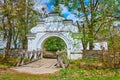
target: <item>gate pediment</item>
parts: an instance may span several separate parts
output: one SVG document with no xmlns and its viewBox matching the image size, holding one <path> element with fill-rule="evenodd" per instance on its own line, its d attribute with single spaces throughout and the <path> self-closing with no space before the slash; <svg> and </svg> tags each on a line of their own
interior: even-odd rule
<svg viewBox="0 0 120 80">
<path fill-rule="evenodd" d="M 43 19 L 43 22 L 40 22 L 36 25 L 38 26 L 36 26 L 31 29 L 31 33 L 46 32 L 44 31 L 49 32 L 47 31 L 54 32 L 58 32 L 56 31 L 61 32 L 66 32 L 70 31 L 76 33 L 78 32 L 78 30 L 77 26 L 75 26 L 73 25 L 71 20 L 64 20 L 66 19 L 62 17 L 57 15 L 53 16 L 55 15 L 52 14 L 50 15 L 46 18 Z"/>
</svg>

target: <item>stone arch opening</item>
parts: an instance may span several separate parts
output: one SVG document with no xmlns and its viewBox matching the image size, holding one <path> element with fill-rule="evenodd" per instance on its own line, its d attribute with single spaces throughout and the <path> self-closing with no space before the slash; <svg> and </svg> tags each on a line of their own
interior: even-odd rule
<svg viewBox="0 0 120 80">
<path fill-rule="evenodd" d="M 36 45 L 37 45 L 36 48 L 40 50 L 44 49 L 43 48 L 43 45 L 46 40 L 51 37 L 57 37 L 63 40 L 66 45 L 67 56 L 69 59 L 70 55 L 70 51 L 71 47 L 70 44 L 71 42 L 63 35 L 59 33 L 54 34 L 56 33 L 49 33 L 47 34 L 46 34 L 39 38 L 39 39 Z"/>
<path fill-rule="evenodd" d="M 48 58 L 56 58 L 56 53 L 59 49 L 59 51 L 64 50 L 68 47 L 67 46 L 63 39 L 60 38 L 55 36 L 51 36 L 47 38 L 43 41 L 43 42 L 41 46 L 42 46 L 43 53 L 43 57 Z"/>
</svg>

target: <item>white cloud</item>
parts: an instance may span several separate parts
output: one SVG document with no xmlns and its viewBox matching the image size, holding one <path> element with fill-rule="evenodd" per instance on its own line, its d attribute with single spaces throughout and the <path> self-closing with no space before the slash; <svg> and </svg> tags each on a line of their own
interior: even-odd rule
<svg viewBox="0 0 120 80">
<path fill-rule="evenodd" d="M 61 4 L 59 5 L 61 9 L 62 9 L 61 14 L 67 13 L 71 13 L 69 12 L 67 7 Z"/>
<path fill-rule="evenodd" d="M 42 3 L 37 0 L 38 2 L 37 1 L 33 7 L 33 9 L 37 11 L 42 14 L 46 13 L 44 12 L 49 13 L 49 11 L 46 5 Z M 42 10 L 44 7 L 45 11 Z"/>
<path fill-rule="evenodd" d="M 71 14 L 66 18 L 69 20 L 73 20 L 73 24 L 74 23 L 79 20 L 78 19 L 74 14 Z"/>
<path fill-rule="evenodd" d="M 44 3 L 49 3 L 51 1 L 49 0 L 40 0 L 42 4 L 43 3 L 46 4 Z"/>
<path fill-rule="evenodd" d="M 73 24 L 74 23 L 79 20 L 76 16 L 77 15 L 75 15 L 69 11 L 67 7 L 61 4 L 59 5 L 62 10 L 61 13 L 61 14 L 65 15 L 63 14 L 68 14 L 68 16 L 64 16 L 67 18 L 65 19 L 72 20 L 73 20 Z"/>
<path fill-rule="evenodd" d="M 51 1 L 49 0 L 34 0 L 35 3 L 43 3 L 41 4 L 49 3 Z"/>
</svg>

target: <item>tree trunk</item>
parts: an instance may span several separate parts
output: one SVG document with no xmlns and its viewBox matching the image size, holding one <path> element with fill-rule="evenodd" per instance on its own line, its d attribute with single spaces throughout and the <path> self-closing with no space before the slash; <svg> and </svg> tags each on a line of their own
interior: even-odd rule
<svg viewBox="0 0 120 80">
<path fill-rule="evenodd" d="M 9 36 L 7 38 L 7 42 L 6 47 L 4 53 L 5 51 L 4 55 L 4 58 L 2 59 L 7 60 L 9 57 L 9 52 L 11 44 L 12 35 L 11 28 L 9 30 Z"/>
<path fill-rule="evenodd" d="M 14 48 L 17 49 L 17 46 L 16 41 L 18 40 L 14 40 Z"/>
<path fill-rule="evenodd" d="M 22 49 L 27 49 L 27 37 L 25 36 L 22 41 Z"/>
<path fill-rule="evenodd" d="M 9 51 L 11 46 L 12 38 L 12 30 L 13 26 L 12 28 L 11 18 L 10 20 L 9 16 L 7 16 L 9 26 L 7 36 L 7 41 L 5 53 L 5 60 L 7 56 L 8 59 L 9 55 Z"/>
<path fill-rule="evenodd" d="M 88 38 L 89 42 L 89 48 L 91 51 L 94 47 L 93 43 L 94 41 L 93 31 L 94 33 L 93 28 L 93 26 L 92 26 L 90 27 L 89 28 L 89 32 L 88 36 L 89 40 Z"/>
</svg>

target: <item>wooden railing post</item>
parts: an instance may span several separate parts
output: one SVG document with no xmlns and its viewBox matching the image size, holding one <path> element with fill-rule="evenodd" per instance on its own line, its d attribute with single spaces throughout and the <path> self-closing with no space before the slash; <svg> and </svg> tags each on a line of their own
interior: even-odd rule
<svg viewBox="0 0 120 80">
<path fill-rule="evenodd" d="M 29 62 L 35 61 L 41 58 L 41 51 L 37 51 L 33 50 L 34 51 L 19 51 L 19 56 L 17 57 L 20 57 L 20 61 L 18 62 L 16 66 L 19 66 L 24 64 L 25 62 L 24 61 L 27 57 L 28 61 L 25 63 L 31 63 Z"/>
<path fill-rule="evenodd" d="M 30 51 L 27 51 L 27 54 L 28 62 L 30 62 Z"/>
<path fill-rule="evenodd" d="M 26 51 L 21 51 L 20 54 L 20 60 L 17 64 L 17 66 L 23 65 L 24 64 L 25 52 Z"/>
<path fill-rule="evenodd" d="M 65 66 L 61 58 L 61 54 L 63 54 L 58 50 L 56 53 L 57 57 L 57 61 L 60 67 L 65 68 Z"/>
</svg>

